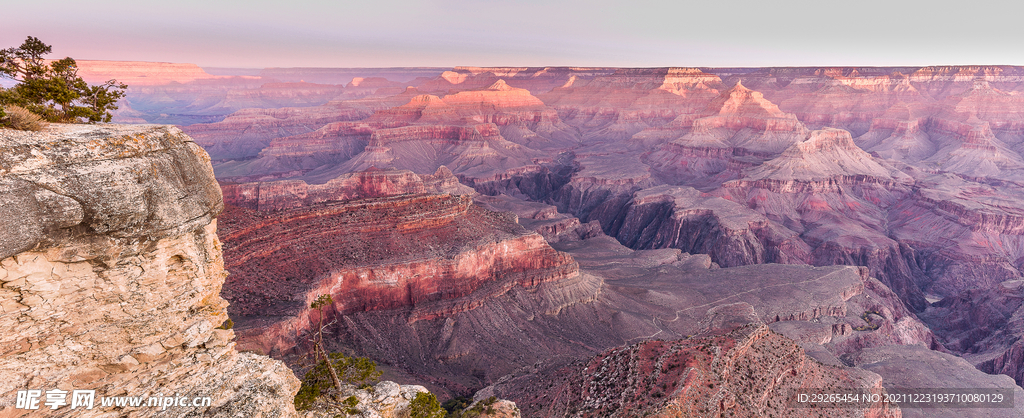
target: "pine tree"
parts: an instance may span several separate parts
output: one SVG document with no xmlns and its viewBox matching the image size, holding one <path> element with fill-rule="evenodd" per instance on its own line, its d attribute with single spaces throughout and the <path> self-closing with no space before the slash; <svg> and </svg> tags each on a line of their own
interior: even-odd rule
<svg viewBox="0 0 1024 418">
<path fill-rule="evenodd" d="M 0 91 L 0 104 L 21 106 L 51 122 L 70 123 L 83 123 L 108 122 L 112 119 L 111 111 L 117 109 L 116 102 L 124 96 L 127 86 L 114 80 L 110 80 L 98 86 L 89 86 L 77 73 L 78 69 L 76 61 L 70 57 L 48 62 L 43 56 L 52 52 L 52 48 L 36 38 L 29 36 L 20 47 L 0 50 L 0 77 L 11 79 L 19 83 L 8 89 Z"/>
</svg>

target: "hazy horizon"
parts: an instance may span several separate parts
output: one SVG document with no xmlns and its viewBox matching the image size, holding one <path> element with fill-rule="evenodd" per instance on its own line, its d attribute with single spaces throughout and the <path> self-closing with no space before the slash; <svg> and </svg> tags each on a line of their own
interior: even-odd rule
<svg viewBox="0 0 1024 418">
<path fill-rule="evenodd" d="M 321 2 L 306 0 L 284 4 L 268 0 L 207 2 L 192 0 L 157 5 L 123 0 L 87 0 L 70 4 L 57 1 L 19 2 L 0 0 L 0 10 L 11 16 L 0 36 L 0 48 L 20 45 L 26 36 L 34 36 L 53 46 L 55 57 L 71 56 L 77 59 L 193 63 L 203 67 L 259 68 L 278 67 L 360 68 L 482 66 L 712 67 L 829 66 L 1024 65 L 1024 51 L 1018 47 L 1017 18 L 1024 9 L 1024 4 L 989 0 L 973 3 L 969 9 L 918 5 L 877 0 L 841 6 L 798 0 L 771 3 L 737 0 L 712 3 L 643 1 L 629 4 L 567 0 L 546 1 L 452 0 L 353 2 Z"/>
</svg>

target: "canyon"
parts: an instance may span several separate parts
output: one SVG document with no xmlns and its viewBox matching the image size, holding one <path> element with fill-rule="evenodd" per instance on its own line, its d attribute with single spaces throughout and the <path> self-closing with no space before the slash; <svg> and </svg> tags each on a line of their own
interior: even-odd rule
<svg viewBox="0 0 1024 418">
<path fill-rule="evenodd" d="M 786 411 L 783 404 L 762 410 L 753 399 L 777 399 L 794 387 L 845 385 L 864 388 L 935 387 L 1021 387 L 1020 281 L 1023 256 L 1024 70 L 1018 67 L 666 68 L 638 69 L 561 67 L 353 69 L 272 69 L 241 74 L 168 64 L 143 81 L 132 64 L 94 65 L 91 78 L 125 73 L 131 87 L 118 121 L 176 123 L 208 152 L 226 206 L 217 223 L 228 277 L 223 289 L 240 347 L 293 363 L 305 347 L 314 315 L 307 306 L 319 294 L 332 294 L 330 349 L 373 357 L 392 377 L 423 385 L 443 396 L 490 394 L 515 401 L 525 416 L 677 415 L 700 410 L 748 414 Z M 920 410 L 878 405 L 846 412 L 852 416 L 919 416 Z M 11 227 L 36 244 L 54 226 L 18 224 Z M 1020 414 L 1015 410 L 936 411 L 930 416 Z M 797 375 L 769 386 L 757 377 L 795 371 Z M 945 365 L 907 376 L 928 363 Z M 753 380 L 734 380 L 740 369 Z M 661 367 L 655 378 L 640 378 Z"/>
</svg>

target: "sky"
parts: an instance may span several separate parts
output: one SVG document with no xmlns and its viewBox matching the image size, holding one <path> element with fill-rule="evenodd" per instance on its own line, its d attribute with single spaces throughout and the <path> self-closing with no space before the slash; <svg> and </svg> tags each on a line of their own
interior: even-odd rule
<svg viewBox="0 0 1024 418">
<path fill-rule="evenodd" d="M 155 2 L 139 0 L 0 0 L 0 48 L 15 47 L 32 35 L 53 46 L 54 56 L 84 59 L 194 63 L 206 67 L 258 67 L 553 66 L 665 67 L 848 66 L 1000 65 L 1024 65 L 1024 2 L 980 0 L 968 2 L 877 0 L 844 1 L 814 0 L 617 1 L 605 0 L 390 0 L 354 1 L 184 0 Z"/>
</svg>

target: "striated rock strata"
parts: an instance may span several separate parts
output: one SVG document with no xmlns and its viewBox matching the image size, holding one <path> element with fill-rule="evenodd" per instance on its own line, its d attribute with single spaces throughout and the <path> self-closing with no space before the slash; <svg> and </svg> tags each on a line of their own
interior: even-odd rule
<svg viewBox="0 0 1024 418">
<path fill-rule="evenodd" d="M 232 330 L 217 329 L 227 318 L 227 302 L 219 296 L 225 275 L 214 218 L 224 207 L 206 154 L 177 128 L 153 126 L 79 126 L 53 125 L 42 133 L 24 133 L 0 129 L 0 220 L 0 327 L 5 330 L 0 339 L 0 416 L 46 416 L 70 414 L 69 405 L 52 412 L 47 405 L 36 411 L 14 409 L 19 390 L 96 390 L 95 409 L 75 412 L 75 416 L 224 416 L 283 417 L 296 416 L 291 400 L 300 383 L 282 363 L 262 356 L 236 352 Z M 202 408 L 101 407 L 100 398 L 119 396 L 168 396 L 211 397 L 211 406 Z"/>
<path fill-rule="evenodd" d="M 865 268 L 768 265 L 718 269 L 707 255 L 686 255 L 675 249 L 631 251 L 595 228 L 558 214 L 549 206 L 522 203 L 513 198 L 478 196 L 480 203 L 519 214 L 497 214 L 472 205 L 468 196 L 414 194 L 317 204 L 270 212 L 228 207 L 222 222 L 228 266 L 232 273 L 223 295 L 230 300 L 244 346 L 286 357 L 304 342 L 314 315 L 305 307 L 316 294 L 331 293 L 336 304 L 330 309 L 329 345 L 375 358 L 391 370 L 457 394 L 475 390 L 532 364 L 590 356 L 616 346 L 656 338 L 683 338 L 701 331 L 705 319 L 722 306 L 745 303 L 753 315 L 781 328 L 777 331 L 797 340 L 818 360 L 841 365 L 839 358 L 867 347 L 917 343 L 937 348 L 931 333 L 907 311 L 886 286 L 868 276 Z M 518 217 L 556 243 L 551 248 L 542 237 L 513 223 Z"/>
<path fill-rule="evenodd" d="M 221 184 L 221 188 L 226 204 L 260 211 L 269 211 L 313 205 L 319 203 L 379 197 L 404 194 L 439 193 L 462 194 L 470 195 L 475 193 L 472 189 L 461 184 L 446 167 L 442 166 L 432 175 L 417 175 L 407 170 L 384 170 L 374 169 L 342 175 L 323 184 L 308 184 L 301 180 L 285 180 L 266 182 Z"/>
<path fill-rule="evenodd" d="M 487 299 L 520 287 L 527 288 L 578 276 L 578 268 L 571 258 L 550 248 L 540 235 L 522 229 L 508 215 L 491 212 L 473 205 L 469 196 L 451 195 L 410 194 L 314 205 L 267 213 L 229 206 L 221 229 L 231 275 L 223 295 L 234 302 L 231 309 L 244 334 L 245 346 L 271 351 L 290 350 L 310 325 L 309 302 L 319 294 L 330 293 L 336 303 L 331 310 L 344 314 L 409 307 L 405 320 L 412 322 L 454 314 L 480 306 Z"/>
</svg>

